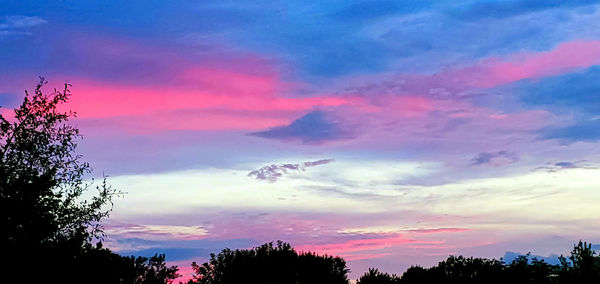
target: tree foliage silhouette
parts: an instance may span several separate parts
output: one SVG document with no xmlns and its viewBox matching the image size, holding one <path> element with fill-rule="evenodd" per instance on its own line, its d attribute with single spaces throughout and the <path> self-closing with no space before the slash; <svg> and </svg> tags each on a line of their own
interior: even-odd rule
<svg viewBox="0 0 600 284">
<path fill-rule="evenodd" d="M 451 256 L 437 265 L 429 268 L 425 268 L 418 266 L 411 267 L 399 278 L 394 275 L 380 272 L 376 269 L 371 269 L 357 280 L 357 284 L 380 283 L 393 284 L 400 283 L 404 284 L 421 283 L 534 283 L 545 284 L 568 283 L 600 283 L 600 256 L 596 255 L 590 244 L 580 241 L 574 248 L 568 258 L 560 256 L 561 265 L 552 265 L 534 257 L 530 259 L 530 254 L 520 256 L 509 263 L 505 263 L 499 260 L 458 256 Z"/>
<path fill-rule="evenodd" d="M 595 252 L 591 247 L 593 245 L 580 241 L 574 247 L 569 258 L 570 262 L 566 260 L 566 258 L 562 256 L 560 258 L 561 264 L 561 268 L 559 273 L 561 281 L 569 281 L 573 283 L 600 283 L 600 256 L 597 256 Z"/>
<path fill-rule="evenodd" d="M 70 279 L 78 280 L 71 282 L 84 283 L 118 283 L 141 284 L 159 284 L 172 283 L 174 279 L 180 276 L 177 272 L 178 268 L 175 266 L 167 266 L 165 260 L 165 254 L 156 254 L 152 257 L 130 256 L 125 257 L 114 253 L 109 250 L 102 247 L 100 242 L 95 247 L 89 246 L 77 257 L 77 263 L 70 267 L 77 270 L 69 274 Z"/>
<path fill-rule="evenodd" d="M 77 143 L 81 138 L 78 129 L 68 124 L 69 119 L 77 114 L 59 110 L 60 105 L 68 101 L 70 94 L 69 85 L 65 84 L 63 91 L 54 90 L 50 95 L 42 94 L 42 88 L 47 82 L 41 77 L 33 94 L 26 91 L 26 95 L 21 105 L 14 109 L 14 118 L 10 119 L 0 115 L 0 198 L 4 217 L 2 226 L 5 231 L 3 244 L 12 247 L 37 249 L 54 245 L 58 242 L 67 242 L 83 245 L 85 241 L 100 236 L 102 231 L 99 221 L 108 215 L 112 198 L 120 193 L 108 186 L 105 180 L 97 187 L 98 193 L 86 199 L 81 197 L 92 185 L 84 180 L 84 176 L 92 171 L 89 164 L 80 160 L 81 156 L 76 154 Z"/>
<path fill-rule="evenodd" d="M 139 257 L 135 258 L 132 256 L 128 258 L 133 261 L 137 272 L 136 278 L 134 283 L 139 284 L 159 284 L 170 283 L 179 276 L 177 266 L 172 266 L 170 267 L 166 265 L 164 254 L 156 254 L 150 258 L 144 257 Z"/>
<path fill-rule="evenodd" d="M 380 272 L 377 268 L 369 268 L 368 272 L 367 272 L 358 279 L 356 283 L 359 284 L 392 284 L 400 283 L 400 278 L 395 275 L 391 275 L 387 273 Z"/>
<path fill-rule="evenodd" d="M 96 193 L 92 193 L 93 183 L 85 180 L 92 169 L 75 151 L 81 136 L 78 129 L 69 124 L 69 120 L 77 115 L 73 112 L 61 110 L 62 105 L 68 102 L 70 95 L 69 84 L 65 84 L 63 89 L 44 94 L 42 90 L 47 82 L 41 77 L 33 93 L 26 92 L 23 101 L 14 111 L 14 117 L 6 117 L 0 114 L 0 207 L 3 217 L 0 225 L 3 231 L 0 248 L 5 258 L 9 260 L 3 276 L 8 283 L 23 282 L 32 271 L 41 278 L 36 281 L 55 283 L 168 283 L 177 277 L 177 266 L 166 267 L 164 254 L 149 258 L 141 257 L 123 257 L 103 248 L 101 241 L 104 235 L 100 222 L 110 214 L 113 199 L 122 194 L 108 185 L 105 179 L 95 187 Z"/>
<path fill-rule="evenodd" d="M 238 250 L 224 249 L 218 255 L 212 254 L 209 261 L 201 265 L 192 262 L 192 267 L 195 272 L 194 278 L 188 283 L 217 284 L 259 283 L 268 284 L 345 284 L 349 283 L 347 275 L 349 271 L 344 260 L 338 257 L 320 256 L 310 252 L 298 254 L 289 244 L 278 241 L 275 246 L 273 242 L 250 249 Z"/>
</svg>

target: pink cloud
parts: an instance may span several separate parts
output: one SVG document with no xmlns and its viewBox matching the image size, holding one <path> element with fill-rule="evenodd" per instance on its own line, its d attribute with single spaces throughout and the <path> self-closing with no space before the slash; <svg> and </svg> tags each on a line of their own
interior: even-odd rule
<svg viewBox="0 0 600 284">
<path fill-rule="evenodd" d="M 305 245 L 297 247 L 298 250 L 303 251 L 312 251 L 325 254 L 334 255 L 344 255 L 350 253 L 356 252 L 377 250 L 401 245 L 412 244 L 441 244 L 444 242 L 436 241 L 419 241 L 406 238 L 401 235 L 396 235 L 396 236 L 376 238 L 352 240 L 339 243 L 335 243 L 320 245 Z"/>
<path fill-rule="evenodd" d="M 461 69 L 449 70 L 432 76 L 449 82 L 454 82 L 460 84 L 464 84 L 464 87 L 481 88 L 488 88 L 528 78 L 536 78 L 561 74 L 575 69 L 587 67 L 600 63 L 600 41 L 573 41 L 560 44 L 555 49 L 548 51 L 535 53 L 529 52 L 510 55 L 506 61 L 499 58 L 489 58 L 485 59 L 473 66 Z"/>
<path fill-rule="evenodd" d="M 14 116 L 15 114 L 13 109 L 2 107 L 0 105 L 0 116 L 1 114 L 3 118 L 11 122 L 14 120 Z"/>
<path fill-rule="evenodd" d="M 358 98 L 328 96 L 306 97 L 290 97 L 282 96 L 287 87 L 276 76 L 246 74 L 229 71 L 194 68 L 196 69 L 183 71 L 180 85 L 143 86 L 129 85 L 81 79 L 72 80 L 73 84 L 71 101 L 67 107 L 76 111 L 81 119 L 112 119 L 116 122 L 115 126 L 137 132 L 149 132 L 166 130 L 255 130 L 282 125 L 290 122 L 299 115 L 314 108 L 335 107 L 343 105 L 360 103 Z"/>
<path fill-rule="evenodd" d="M 501 58 L 496 57 L 486 58 L 466 67 L 451 67 L 431 75 L 415 74 L 407 74 L 399 75 L 388 81 L 381 81 L 380 77 L 372 75 L 344 80 L 347 85 L 352 85 L 354 81 L 362 81 L 364 85 L 350 87 L 342 85 L 345 94 L 364 99 L 364 103 L 336 108 L 339 117 L 363 134 L 353 140 L 353 145 L 360 147 L 366 145 L 382 145 L 387 141 L 396 148 L 404 142 L 411 143 L 424 140 L 439 139 L 462 142 L 470 137 L 486 137 L 492 133 L 509 133 L 517 131 L 532 131 L 552 124 L 556 118 L 546 110 L 531 110 L 519 112 L 503 113 L 495 109 L 474 105 L 468 100 L 460 99 L 460 94 L 465 91 L 484 88 L 489 88 L 528 78 L 537 78 L 560 74 L 600 63 L 600 41 L 572 41 L 563 43 L 551 50 L 543 52 L 521 52 Z"/>
<path fill-rule="evenodd" d="M 338 255 L 348 261 L 366 260 L 379 258 L 391 255 L 391 253 L 367 253 L 363 254 L 354 254 Z"/>
<path fill-rule="evenodd" d="M 600 40 L 575 40 L 560 44 L 551 50 L 540 52 L 520 52 L 501 57 L 488 57 L 472 63 L 466 63 L 461 66 L 450 66 L 432 74 L 404 73 L 398 74 L 386 73 L 348 77 L 340 80 L 337 87 L 347 93 L 370 98 L 378 97 L 383 95 L 427 97 L 437 99 L 452 99 L 454 95 L 470 89 L 490 88 L 528 78 L 538 78 L 557 75 L 600 64 Z"/>
<path fill-rule="evenodd" d="M 462 232 L 469 231 L 469 229 L 465 228 L 431 228 L 429 229 L 418 229 L 412 230 L 409 232 L 426 234 L 443 233 Z"/>
</svg>

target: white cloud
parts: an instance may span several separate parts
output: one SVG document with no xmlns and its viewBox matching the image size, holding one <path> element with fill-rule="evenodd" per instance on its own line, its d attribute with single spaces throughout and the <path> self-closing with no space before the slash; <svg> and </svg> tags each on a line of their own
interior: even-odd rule
<svg viewBox="0 0 600 284">
<path fill-rule="evenodd" d="M 109 181 L 112 185 L 128 193 L 123 200 L 116 201 L 113 213 L 114 219 L 145 216 L 173 215 L 206 211 L 246 212 L 273 212 L 329 214 L 340 216 L 354 216 L 386 213 L 387 219 L 377 220 L 375 225 L 371 218 L 353 221 L 351 227 L 342 227 L 340 231 L 351 231 L 357 228 L 378 228 L 382 231 L 405 230 L 409 228 L 468 228 L 509 238 L 534 232 L 548 234 L 563 234 L 567 232 L 590 232 L 593 236 L 593 229 L 598 227 L 592 223 L 600 213 L 600 209 L 597 205 L 600 195 L 597 186 L 600 182 L 600 169 L 590 168 L 575 168 L 554 172 L 533 170 L 529 173 L 502 177 L 475 179 L 441 185 L 425 186 L 402 185 L 402 180 L 417 176 L 434 178 L 439 169 L 440 165 L 410 162 L 339 160 L 325 167 L 316 167 L 300 174 L 292 174 L 276 183 L 265 183 L 247 176 L 248 169 L 217 169 L 195 170 L 149 175 L 136 175 L 113 177 Z M 413 212 L 414 217 L 401 216 L 405 212 Z M 200 224 L 203 216 L 199 216 L 195 224 Z M 422 223 L 407 222 L 412 218 Z"/>
<path fill-rule="evenodd" d="M 35 26 L 47 23 L 47 21 L 43 19 L 36 16 L 29 16 L 16 15 L 12 16 L 6 16 L 0 19 L 0 38 L 5 37 L 11 36 L 15 36 L 30 35 L 31 33 L 27 29 Z"/>
<path fill-rule="evenodd" d="M 18 15 L 14 16 L 4 16 L 4 22 L 0 24 L 0 29 L 19 29 L 31 27 L 47 23 L 47 21 L 39 17 L 35 16 L 27 16 Z"/>
</svg>

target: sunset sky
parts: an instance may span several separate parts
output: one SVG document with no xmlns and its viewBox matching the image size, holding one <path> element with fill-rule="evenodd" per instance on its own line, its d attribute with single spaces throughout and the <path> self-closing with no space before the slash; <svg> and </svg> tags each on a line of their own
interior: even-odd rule
<svg viewBox="0 0 600 284">
<path fill-rule="evenodd" d="M 70 82 L 73 95 L 67 107 L 79 113 L 73 122 L 84 134 L 78 150 L 91 165 L 97 178 L 107 173 L 110 185 L 128 193 L 117 201 L 106 223 L 106 246 L 119 253 L 140 255 L 167 254 L 167 260 L 188 272 L 191 261 L 205 262 L 210 253 L 226 248 L 249 248 L 269 241 L 284 240 L 299 250 L 342 256 L 348 261 L 353 280 L 372 267 L 399 274 L 411 265 L 431 266 L 451 254 L 499 258 L 509 251 L 543 256 L 566 253 L 578 239 L 600 243 L 600 6 L 597 1 L 533 0 L 525 1 L 100 1 L 0 1 L 0 111 L 7 116 L 42 74 L 49 82 L 47 91 Z"/>
</svg>

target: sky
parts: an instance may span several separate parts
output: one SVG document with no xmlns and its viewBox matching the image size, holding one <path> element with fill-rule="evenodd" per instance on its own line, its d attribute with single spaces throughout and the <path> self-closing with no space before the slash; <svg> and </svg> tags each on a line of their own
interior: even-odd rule
<svg viewBox="0 0 600 284">
<path fill-rule="evenodd" d="M 292 244 L 298 250 L 345 257 L 354 280 L 372 266 L 391 273 L 401 273 L 412 265 L 430 266 L 452 254 L 494 258 L 527 252 L 544 257 L 569 252 L 576 240 L 600 242 L 600 8 L 596 1 L 523 0 L 499 1 L 170 1 L 0 1 L 0 112 L 8 114 L 43 75 L 49 82 L 46 91 L 70 82 L 72 94 L 68 107 L 79 114 L 73 122 L 84 136 L 78 148 L 97 176 L 108 175 L 108 183 L 127 194 L 115 202 L 111 217 L 105 221 L 107 247 L 122 254 L 150 255 L 166 252 L 168 261 L 189 274 L 191 261 L 202 262 L 223 248 L 248 248 L 279 239 Z"/>
</svg>

